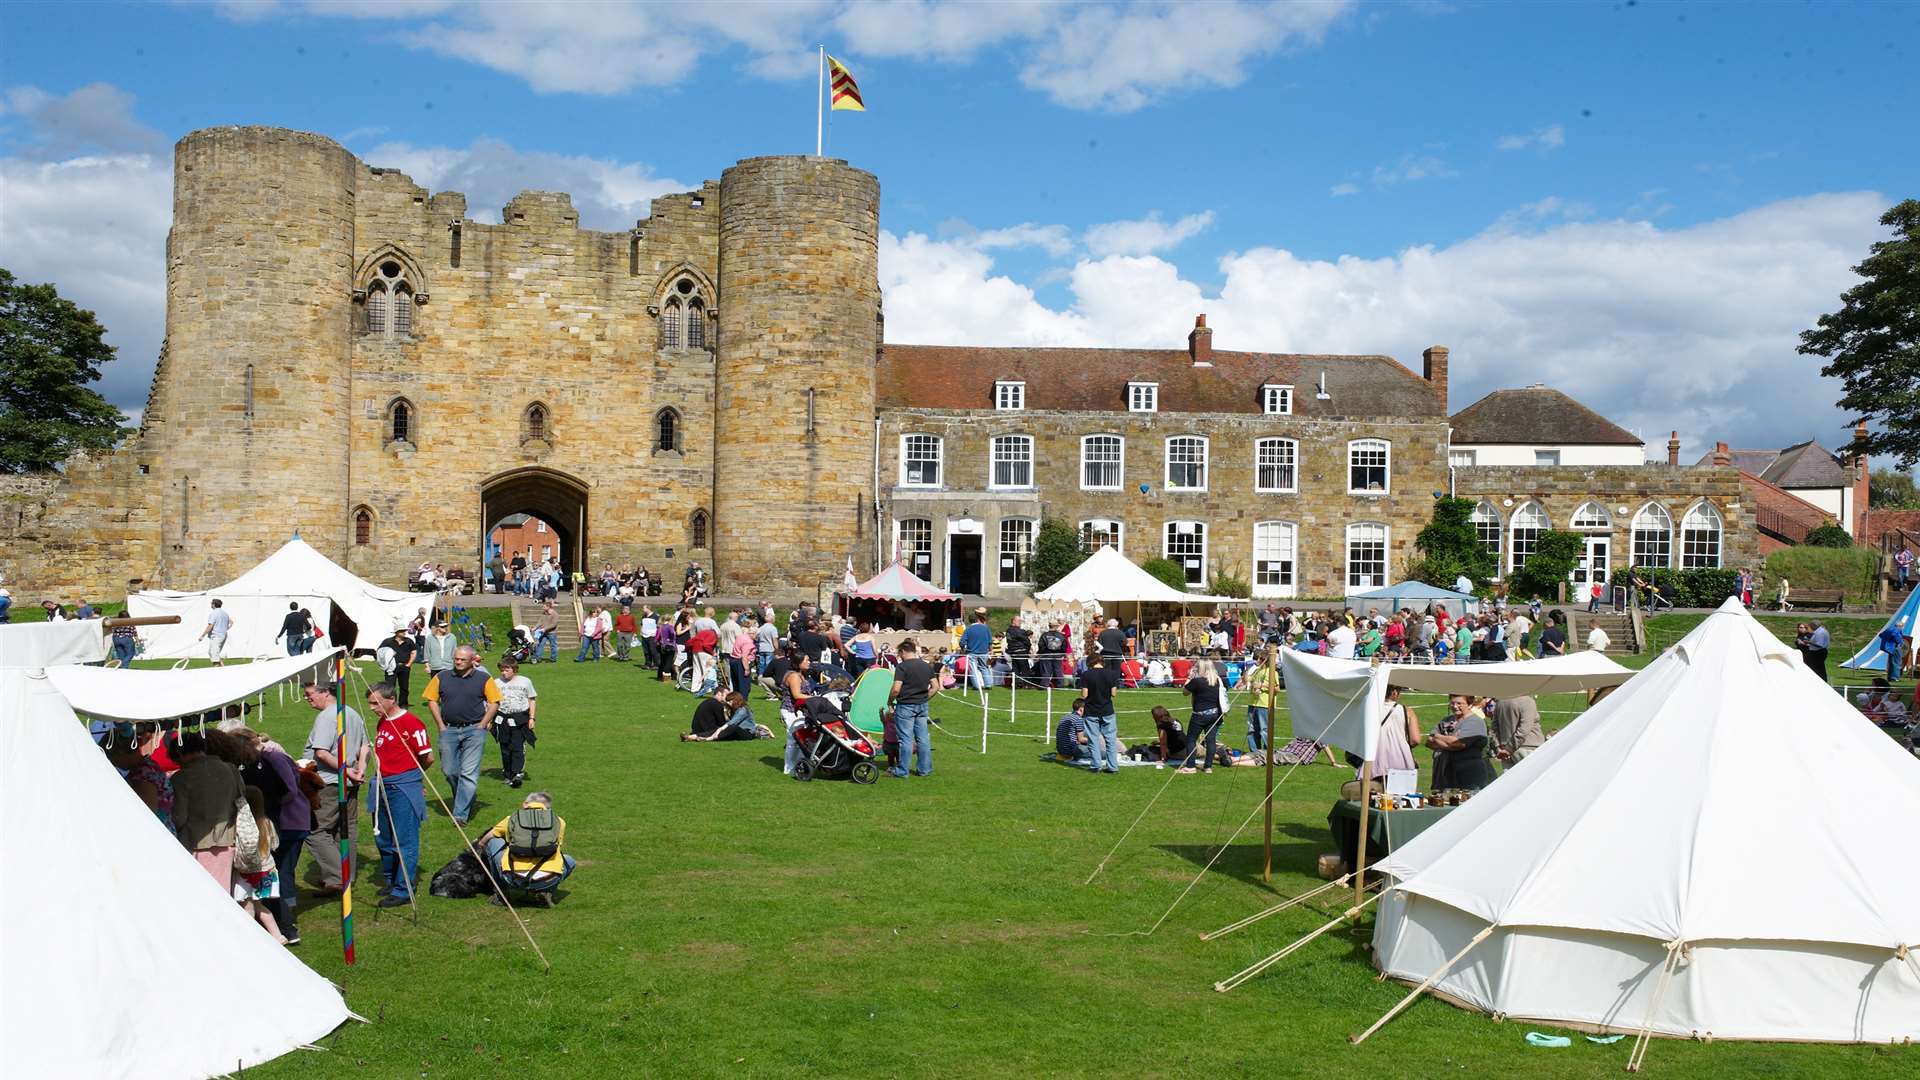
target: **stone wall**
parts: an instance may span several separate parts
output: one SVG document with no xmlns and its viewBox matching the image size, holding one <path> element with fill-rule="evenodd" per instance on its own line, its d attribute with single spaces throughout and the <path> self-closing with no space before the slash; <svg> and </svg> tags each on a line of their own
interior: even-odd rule
<svg viewBox="0 0 1920 1080">
<path fill-rule="evenodd" d="M 66 462 L 60 475 L 0 476 L 0 570 L 18 608 L 47 598 L 70 605 L 86 599 L 118 603 L 125 595 L 131 578 L 157 584 L 161 561 L 160 513 L 153 500 L 159 489 L 141 470 L 131 453 L 77 454 Z"/>
<path fill-rule="evenodd" d="M 1728 466 L 1679 466 L 1649 464 L 1640 466 L 1462 467 L 1454 470 L 1455 489 L 1460 498 L 1488 501 L 1499 513 L 1502 528 L 1501 569 L 1507 572 L 1511 563 L 1509 542 L 1512 515 L 1531 501 L 1541 505 L 1553 530 L 1572 531 L 1573 514 L 1590 500 L 1602 506 L 1609 516 L 1612 560 L 1617 566 L 1627 566 L 1631 558 L 1631 529 L 1634 516 L 1651 503 L 1664 507 L 1674 526 L 1670 557 L 1674 566 L 1681 565 L 1680 527 L 1687 510 L 1703 500 L 1713 506 L 1723 520 L 1721 566 L 1734 567 L 1755 563 L 1759 558 L 1758 535 L 1752 523 L 1752 507 L 1745 501 L 1738 471 Z"/>
<path fill-rule="evenodd" d="M 1087 520 L 1118 520 L 1123 524 L 1122 551 L 1137 562 L 1162 555 L 1166 522 L 1195 521 L 1205 525 L 1207 572 L 1224 571 L 1255 585 L 1256 595 L 1311 598 L 1345 595 L 1347 526 L 1362 522 L 1387 525 L 1389 576 L 1411 555 L 1413 537 L 1430 519 L 1434 492 L 1446 490 L 1445 423 L 1363 418 L 1310 419 L 1285 416 L 1055 411 L 965 412 L 889 409 L 881 415 L 881 487 L 887 544 L 899 519 L 928 518 L 934 531 L 934 582 L 947 584 L 946 537 L 954 522 L 982 523 L 985 596 L 1014 601 L 1029 589 L 999 584 L 1000 519 L 1053 517 L 1077 527 Z M 992 490 L 989 485 L 990 440 L 1005 433 L 1033 436 L 1035 486 L 1021 491 Z M 1255 523 L 1278 522 L 1294 526 L 1292 585 L 1262 585 L 1254 580 Z M 1081 489 L 1081 439 L 1096 433 L 1124 437 L 1123 479 L 1118 491 Z M 1348 441 L 1379 438 L 1391 443 L 1389 491 L 1380 495 L 1348 493 Z M 1166 439 L 1182 434 L 1208 438 L 1207 490 L 1187 492 L 1166 489 Z M 910 433 L 938 435 L 944 446 L 942 485 L 934 490 L 900 486 L 901 435 Z M 1255 441 L 1272 436 L 1297 441 L 1296 479 L 1291 493 L 1256 492 Z"/>
</svg>

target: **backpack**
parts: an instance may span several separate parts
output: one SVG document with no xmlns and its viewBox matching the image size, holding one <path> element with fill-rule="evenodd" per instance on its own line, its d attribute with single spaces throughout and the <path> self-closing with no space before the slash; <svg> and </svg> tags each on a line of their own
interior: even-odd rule
<svg viewBox="0 0 1920 1080">
<path fill-rule="evenodd" d="M 510 855 L 517 859 L 548 859 L 558 853 L 557 820 L 550 807 L 537 806 L 524 806 L 515 812 L 509 820 L 508 845 Z"/>
<path fill-rule="evenodd" d="M 1066 639 L 1062 634 L 1055 630 L 1050 630 L 1043 633 L 1040 638 L 1039 651 L 1044 655 L 1059 655 L 1065 653 Z"/>
</svg>

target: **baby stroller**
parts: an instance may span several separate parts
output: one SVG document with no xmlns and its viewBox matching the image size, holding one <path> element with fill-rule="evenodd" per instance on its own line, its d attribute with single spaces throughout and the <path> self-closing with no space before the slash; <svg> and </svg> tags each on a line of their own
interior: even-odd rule
<svg viewBox="0 0 1920 1080">
<path fill-rule="evenodd" d="M 817 777 L 836 779 L 847 778 L 858 784 L 873 784 L 878 780 L 879 768 L 873 761 L 875 749 L 865 736 L 849 724 L 842 709 L 824 696 L 814 696 L 805 703 L 805 714 L 792 732 L 802 754 L 794 767 L 793 775 L 796 780 L 809 781 Z"/>
<path fill-rule="evenodd" d="M 509 632 L 509 645 L 503 656 L 503 660 L 510 660 L 520 666 L 526 666 L 532 658 L 533 654 L 532 638 L 530 629 L 523 625 L 514 625 Z"/>
</svg>

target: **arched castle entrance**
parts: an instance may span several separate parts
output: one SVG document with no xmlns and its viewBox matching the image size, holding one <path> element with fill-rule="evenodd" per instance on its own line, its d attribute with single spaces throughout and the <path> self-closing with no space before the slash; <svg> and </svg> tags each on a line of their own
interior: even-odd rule
<svg viewBox="0 0 1920 1080">
<path fill-rule="evenodd" d="M 501 473 L 487 479 L 480 485 L 479 551 L 481 565 L 485 564 L 489 532 L 504 518 L 517 514 L 529 514 L 546 521 L 558 536 L 562 569 L 569 573 L 586 570 L 586 556 L 589 489 L 585 482 L 564 473 L 540 467 L 527 467 Z"/>
</svg>

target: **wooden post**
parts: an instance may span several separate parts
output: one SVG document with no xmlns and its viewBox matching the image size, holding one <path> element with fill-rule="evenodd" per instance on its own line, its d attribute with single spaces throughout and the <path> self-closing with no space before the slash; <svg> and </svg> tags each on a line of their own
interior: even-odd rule
<svg viewBox="0 0 1920 1080">
<path fill-rule="evenodd" d="M 1362 898 L 1365 888 L 1365 871 L 1371 795 L 1371 760 L 1362 763 L 1362 782 L 1359 823 L 1354 874 L 1356 904 Z"/>
<path fill-rule="evenodd" d="M 1267 675 L 1264 691 L 1266 714 L 1264 738 L 1266 799 L 1264 813 L 1264 850 L 1263 883 L 1271 883 L 1272 863 L 1273 803 L 1275 756 L 1275 707 L 1274 686 L 1277 679 L 1277 648 L 1270 645 L 1266 652 L 1263 667 Z"/>
</svg>

